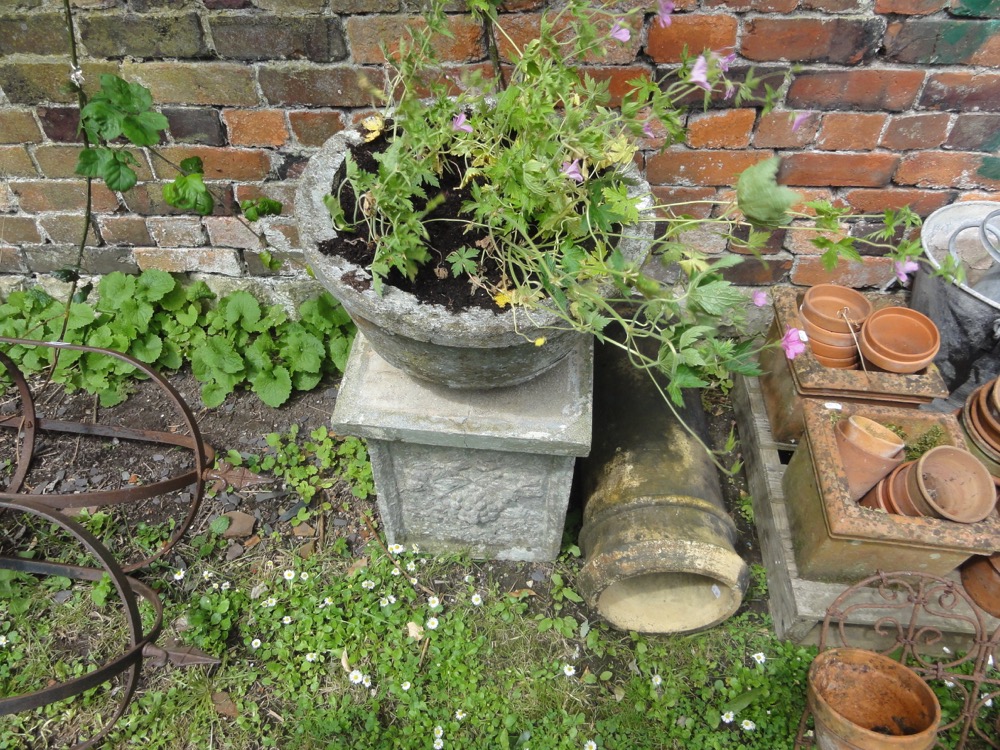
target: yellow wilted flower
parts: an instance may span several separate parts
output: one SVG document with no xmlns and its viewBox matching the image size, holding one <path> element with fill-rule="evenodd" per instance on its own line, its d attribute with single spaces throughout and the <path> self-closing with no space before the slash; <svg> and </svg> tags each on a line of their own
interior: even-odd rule
<svg viewBox="0 0 1000 750">
<path fill-rule="evenodd" d="M 534 343 L 537 348 L 538 347 L 543 346 L 546 342 L 546 338 L 544 337 L 539 337 L 534 340 Z"/>
<path fill-rule="evenodd" d="M 503 308 L 507 306 L 511 303 L 511 299 L 508 293 L 502 291 L 495 294 L 493 298 L 498 307 Z"/>
</svg>

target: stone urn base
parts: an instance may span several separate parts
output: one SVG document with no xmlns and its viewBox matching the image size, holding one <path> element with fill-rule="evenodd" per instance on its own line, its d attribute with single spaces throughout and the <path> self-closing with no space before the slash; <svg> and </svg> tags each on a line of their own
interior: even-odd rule
<svg viewBox="0 0 1000 750">
<path fill-rule="evenodd" d="M 389 543 L 416 544 L 430 554 L 466 552 L 479 559 L 551 561 L 559 554 L 576 457 L 590 453 L 592 415 L 593 339 L 582 336 L 570 354 L 544 374 L 516 387 L 482 390 L 455 390 L 409 376 L 377 355 L 361 333 L 355 340 L 332 418 L 334 431 L 367 439 L 381 516 Z"/>
</svg>

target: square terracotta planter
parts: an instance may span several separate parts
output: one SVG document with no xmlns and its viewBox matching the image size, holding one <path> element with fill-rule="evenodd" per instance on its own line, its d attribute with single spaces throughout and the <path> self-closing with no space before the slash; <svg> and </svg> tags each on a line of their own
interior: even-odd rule
<svg viewBox="0 0 1000 750">
<path fill-rule="evenodd" d="M 793 443 L 799 441 L 804 428 L 802 402 L 805 397 L 828 398 L 844 403 L 886 405 L 908 408 L 916 408 L 937 398 L 948 398 L 948 388 L 933 362 L 924 372 L 910 375 L 859 370 L 840 370 L 825 367 L 818 362 L 807 345 L 806 352 L 789 361 L 780 346 L 762 350 L 759 361 L 762 372 L 760 382 L 774 439 L 778 442 Z M 802 291 L 792 288 L 774 288 L 773 293 L 775 316 L 768 337 L 768 342 L 779 341 L 788 327 L 803 329 L 798 310 Z"/>
<path fill-rule="evenodd" d="M 974 554 L 990 554 L 1000 548 L 1000 517 L 995 509 L 986 520 L 973 524 L 956 523 L 944 519 L 900 516 L 862 507 L 849 499 L 846 473 L 836 446 L 834 427 L 837 420 L 856 414 L 901 427 L 912 441 L 938 424 L 944 431 L 943 443 L 965 448 L 961 427 L 952 415 L 908 409 L 841 402 L 839 410 L 829 408 L 833 403 L 810 399 L 801 400 L 805 429 L 801 443 L 785 471 L 782 483 L 790 525 L 792 544 L 799 575 L 807 580 L 855 583 L 876 572 L 909 570 L 945 576 Z"/>
</svg>

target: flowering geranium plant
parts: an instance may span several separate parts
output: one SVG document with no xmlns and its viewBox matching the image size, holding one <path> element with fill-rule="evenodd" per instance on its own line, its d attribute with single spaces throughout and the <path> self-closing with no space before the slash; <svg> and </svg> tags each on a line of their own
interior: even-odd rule
<svg viewBox="0 0 1000 750">
<path fill-rule="evenodd" d="M 494 0 L 470 0 L 470 10 L 483 23 L 494 66 L 487 74 L 480 70 L 458 79 L 434 55 L 434 36 L 449 34 L 442 2 L 436 0 L 423 25 L 408 31 L 394 50 L 385 49 L 389 70 L 384 111 L 362 122 L 365 141 L 385 140 L 367 168 L 348 155 L 343 179 L 326 202 L 339 233 L 355 245 L 361 237 L 374 251 L 370 268 L 376 290 L 395 278 L 411 281 L 427 266 L 440 276 L 464 276 L 499 308 L 511 307 L 529 317 L 541 304 L 565 325 L 603 338 L 613 322 L 625 334 L 615 342 L 629 349 L 638 365 L 665 373 L 669 397 L 680 405 L 684 388 L 704 386 L 733 372 L 754 372 L 754 345 L 719 332 L 740 329 L 750 298 L 723 278 L 722 270 L 741 261 L 737 255 L 710 258 L 684 239 L 704 222 L 751 253 L 764 244 L 770 230 L 788 222 L 799 195 L 776 183 L 777 159 L 764 161 L 740 175 L 735 201 L 718 204 L 707 219 L 688 216 L 683 206 L 654 207 L 647 190 L 637 189 L 638 172 L 633 165 L 639 147 L 659 139 L 665 147 L 684 141 L 686 111 L 718 94 L 738 104 L 753 100 L 768 108 L 780 81 L 764 82 L 751 71 L 735 82 L 728 75 L 733 55 L 709 51 L 687 57 L 667 81 L 635 80 L 616 108 L 611 106 L 608 86 L 580 73 L 577 62 L 600 58 L 604 50 L 629 40 L 642 21 L 641 11 L 626 14 L 572 0 L 543 15 L 537 37 L 520 46 L 506 34 Z M 624 258 L 618 246 L 638 225 L 663 222 L 650 251 L 662 262 L 662 271 L 645 271 L 641 260 Z M 466 192 L 457 214 L 441 216 L 445 182 Z M 458 247 L 443 249 L 432 237 L 459 221 L 464 239 Z M 659 0 L 653 22 L 668 26 L 674 5 L 668 0 Z M 827 247 L 834 255 L 852 250 L 848 242 Z"/>
</svg>

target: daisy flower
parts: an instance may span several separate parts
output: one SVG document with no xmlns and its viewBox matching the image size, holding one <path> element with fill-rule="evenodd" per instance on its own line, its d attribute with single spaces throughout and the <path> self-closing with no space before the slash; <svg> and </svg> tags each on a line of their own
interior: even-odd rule
<svg viewBox="0 0 1000 750">
<path fill-rule="evenodd" d="M 565 664 L 562 669 L 563 672 L 566 677 L 570 677 L 576 675 L 576 669 L 573 665 Z"/>
<path fill-rule="evenodd" d="M 756 724 L 752 721 L 748 719 L 744 719 L 741 723 L 741 727 L 746 731 L 752 731 L 756 729 Z"/>
<path fill-rule="evenodd" d="M 356 685 L 361 683 L 363 679 L 363 675 L 360 670 L 354 669 L 349 674 L 349 680 L 351 683 Z"/>
<path fill-rule="evenodd" d="M 227 581 L 221 584 L 221 590 L 226 591 L 224 590 L 229 590 L 231 587 L 231 583 Z"/>
<path fill-rule="evenodd" d="M 436 617 L 431 617 L 427 619 L 425 624 L 427 629 L 432 630 L 437 629 L 439 622 Z"/>
<path fill-rule="evenodd" d="M 290 581 L 294 580 L 295 576 L 295 570 L 287 569 L 283 573 L 283 577 L 286 581 Z"/>
<path fill-rule="evenodd" d="M 365 579 L 361 585 L 363 589 L 369 590 L 373 590 L 376 585 L 375 581 L 369 579 Z"/>
<path fill-rule="evenodd" d="M 662 680 L 661 675 L 655 674 L 651 676 L 651 681 L 654 687 L 658 687 L 662 685 Z"/>
<path fill-rule="evenodd" d="M 734 720 L 735 716 L 733 711 L 728 711 L 722 714 L 721 718 L 724 723 L 730 723 Z"/>
<path fill-rule="evenodd" d="M 441 750 L 444 746 L 444 742 L 442 738 L 438 738 L 433 741 L 433 746 L 434 750 Z"/>
<path fill-rule="evenodd" d="M 251 647 L 255 650 L 259 648 L 262 644 L 261 640 L 258 638 L 256 638 L 251 641 Z"/>
<path fill-rule="evenodd" d="M 403 691 L 409 691 L 412 685 L 410 681 L 404 681 L 400 686 Z"/>
<path fill-rule="evenodd" d="M 400 576 L 401 574 L 400 569 L 398 568 L 393 568 L 391 571 L 391 575 L 396 576 Z"/>
<path fill-rule="evenodd" d="M 185 576 L 185 570 L 181 569 L 176 570 L 173 575 L 174 580 L 179 581 L 183 580 Z"/>
<path fill-rule="evenodd" d="M 455 712 L 455 720 L 461 721 L 465 719 L 468 714 L 463 710 L 460 709 Z"/>
<path fill-rule="evenodd" d="M 752 658 L 759 664 L 764 664 L 766 660 L 766 655 L 762 652 L 758 652 L 754 654 L 753 653 Z"/>
<path fill-rule="evenodd" d="M 478 593 L 474 593 L 471 598 L 471 601 L 474 606 L 478 606 L 482 605 L 483 601 L 482 596 Z"/>
<path fill-rule="evenodd" d="M 309 573 L 305 571 L 304 571 L 300 573 L 300 579 L 304 581 L 308 580 L 309 578 Z"/>
<path fill-rule="evenodd" d="M 583 746 L 583 750 L 597 750 L 597 746 L 596 742 L 592 740 L 587 740 Z"/>
<path fill-rule="evenodd" d="M 431 596 L 428 600 L 428 604 L 430 608 L 434 609 L 440 606 L 440 599 L 436 596 Z"/>
<path fill-rule="evenodd" d="M 264 602 L 264 607 L 275 607 L 277 602 L 275 597 L 268 597 Z"/>
<path fill-rule="evenodd" d="M 404 546 L 398 543 L 396 543 L 388 546 L 388 548 L 391 553 L 395 554 L 399 554 L 404 552 Z"/>
<path fill-rule="evenodd" d="M 365 674 L 362 678 L 362 682 L 363 686 L 367 688 L 371 687 L 372 681 L 370 675 Z"/>
<path fill-rule="evenodd" d="M 292 617 L 287 615 L 282 618 L 282 623 L 286 625 L 288 625 L 292 623 Z"/>
<path fill-rule="evenodd" d="M 318 654 L 314 652 L 310 652 L 305 655 L 306 662 L 316 662 L 318 659 Z"/>
<path fill-rule="evenodd" d="M 439 725 L 435 727 L 433 731 L 435 738 L 442 738 L 444 733 L 443 727 Z"/>
<path fill-rule="evenodd" d="M 202 572 L 202 576 L 203 580 L 208 581 L 212 576 L 213 575 L 211 571 L 206 570 Z"/>
</svg>

